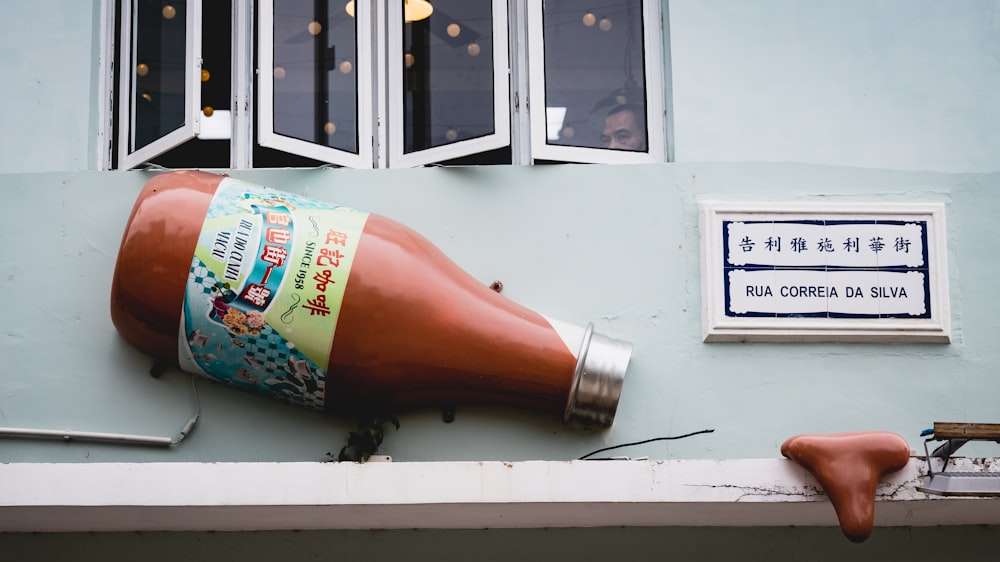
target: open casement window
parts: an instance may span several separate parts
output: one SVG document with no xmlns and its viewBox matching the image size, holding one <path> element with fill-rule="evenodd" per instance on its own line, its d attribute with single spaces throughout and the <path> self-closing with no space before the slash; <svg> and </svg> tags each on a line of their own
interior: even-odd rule
<svg viewBox="0 0 1000 562">
<path fill-rule="evenodd" d="M 373 168 L 373 73 L 371 0 L 346 1 L 342 0 L 260 0 L 258 27 L 258 128 L 258 141 L 263 146 L 333 164 L 358 168 Z"/>
<path fill-rule="evenodd" d="M 388 167 L 409 167 L 450 160 L 508 146 L 510 142 L 510 97 L 507 0 L 402 0 L 388 3 L 387 72 L 388 92 Z"/>
<path fill-rule="evenodd" d="M 573 0 L 546 0 L 528 3 L 528 23 L 530 98 L 531 155 L 535 159 L 600 163 L 643 163 L 662 162 L 666 154 L 659 3 L 654 0 L 602 0 L 588 4 Z"/>
<path fill-rule="evenodd" d="M 201 0 L 174 0 L 166 4 L 159 0 L 129 0 L 122 3 L 122 37 L 119 57 L 120 69 L 119 168 L 133 168 L 197 136 L 201 126 Z"/>
</svg>

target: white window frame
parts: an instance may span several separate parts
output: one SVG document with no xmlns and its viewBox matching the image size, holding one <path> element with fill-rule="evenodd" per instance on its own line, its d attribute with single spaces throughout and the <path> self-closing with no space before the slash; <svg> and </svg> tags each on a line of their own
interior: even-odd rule
<svg viewBox="0 0 1000 562">
<path fill-rule="evenodd" d="M 260 0 L 258 19 L 258 57 L 257 70 L 259 94 L 256 109 L 258 117 L 258 134 L 257 143 L 262 146 L 341 166 L 356 168 L 374 168 L 373 146 L 374 126 L 373 114 L 375 99 L 373 76 L 376 67 L 374 59 L 372 41 L 368 40 L 374 30 L 370 0 L 356 0 L 355 19 L 357 43 L 357 60 L 355 66 L 357 74 L 358 99 L 357 116 L 358 154 L 279 134 L 274 131 L 273 50 L 274 43 L 273 28 L 274 0 Z"/>
<path fill-rule="evenodd" d="M 666 161 L 666 125 L 664 117 L 663 46 L 662 42 L 660 0 L 643 0 L 642 8 L 643 34 L 643 57 L 645 77 L 647 144 L 647 152 L 635 152 L 597 148 L 551 145 L 547 143 L 546 103 L 544 58 L 545 54 L 543 11 L 544 2 L 528 2 L 528 38 L 529 94 L 533 110 L 530 114 L 531 155 L 535 159 L 611 164 L 624 164 L 657 163 Z"/>
<path fill-rule="evenodd" d="M 254 42 L 253 23 L 255 15 L 255 0 L 232 0 L 233 10 L 232 28 L 233 32 L 232 61 L 232 130 L 230 148 L 230 165 L 237 169 L 246 169 L 253 168 L 254 131 L 253 122 L 254 109 L 253 78 L 255 73 L 254 58 Z"/>
<path fill-rule="evenodd" d="M 402 2 L 388 2 L 386 18 L 388 28 L 387 39 L 387 74 L 387 96 L 389 132 L 388 165 L 395 168 L 420 166 L 488 151 L 506 146 L 511 143 L 510 76 L 508 29 L 508 0 L 492 0 L 493 105 L 494 133 L 475 138 L 464 140 L 405 154 L 404 131 L 402 125 L 404 121 L 403 92 L 403 11 Z"/>
<path fill-rule="evenodd" d="M 132 169 L 196 137 L 200 133 L 202 48 L 201 44 L 202 26 L 201 12 L 202 0 L 187 0 L 185 27 L 185 63 L 184 122 L 182 126 L 166 134 L 137 150 L 132 150 L 134 142 L 135 104 L 135 46 L 132 41 L 136 23 L 134 0 L 122 1 L 122 38 L 119 50 L 119 164 L 120 169 Z"/>
</svg>

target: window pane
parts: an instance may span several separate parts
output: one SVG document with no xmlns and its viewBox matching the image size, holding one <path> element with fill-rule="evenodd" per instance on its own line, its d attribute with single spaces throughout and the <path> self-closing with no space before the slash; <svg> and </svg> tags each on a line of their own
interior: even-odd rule
<svg viewBox="0 0 1000 562">
<path fill-rule="evenodd" d="M 494 93 L 492 0 L 409 0 L 404 2 L 404 19 L 413 19 L 403 24 L 403 77 L 404 153 L 410 153 L 456 142 L 494 134 Z M 428 17 L 415 19 L 424 15 L 431 4 L 433 12 Z"/>
<path fill-rule="evenodd" d="M 151 163 L 169 168 L 197 167 L 202 168 L 230 168 L 232 125 L 231 105 L 232 91 L 232 26 L 233 20 L 232 5 L 228 2 L 209 1 L 202 4 L 202 25 L 200 30 L 203 62 L 200 74 L 200 130 L 196 138 L 192 138 L 150 159 Z"/>
<path fill-rule="evenodd" d="M 641 0 L 604 0 L 594 3 L 582 3 L 577 0 L 545 0 L 543 9 L 545 57 L 544 65 L 547 133 L 546 144 L 646 152 L 648 144 L 646 125 L 642 6 Z"/>
<path fill-rule="evenodd" d="M 357 154 L 359 149 L 358 130 L 357 38 L 353 4 L 341 0 L 285 0 L 275 3 L 273 25 L 273 66 L 271 70 L 274 92 L 274 133 Z M 344 5 L 349 5 L 352 13 L 348 13 Z"/>
<path fill-rule="evenodd" d="M 185 125 L 186 9 L 186 1 L 178 0 L 165 4 L 160 0 L 138 0 L 135 5 L 134 52 L 132 99 L 134 114 L 132 150 L 137 150 Z"/>
</svg>

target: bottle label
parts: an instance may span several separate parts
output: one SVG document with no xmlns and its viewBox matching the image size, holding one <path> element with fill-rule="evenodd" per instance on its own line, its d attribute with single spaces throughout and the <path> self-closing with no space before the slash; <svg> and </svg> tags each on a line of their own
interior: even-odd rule
<svg viewBox="0 0 1000 562">
<path fill-rule="evenodd" d="M 324 408 L 326 370 L 342 301 L 367 213 L 298 196 L 226 177 L 219 185 L 207 213 L 194 254 L 186 288 L 179 341 L 179 356 L 181 368 L 225 383 L 315 409 Z"/>
</svg>

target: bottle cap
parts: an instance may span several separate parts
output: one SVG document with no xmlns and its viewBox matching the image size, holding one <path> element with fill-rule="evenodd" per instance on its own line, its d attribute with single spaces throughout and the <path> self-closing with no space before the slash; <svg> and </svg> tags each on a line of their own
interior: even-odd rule
<svg viewBox="0 0 1000 562">
<path fill-rule="evenodd" d="M 595 425 L 605 427 L 610 426 L 614 419 L 633 345 L 632 343 L 594 333 L 592 324 L 588 324 L 584 335 L 564 416 L 564 422 L 586 426 Z"/>
</svg>

